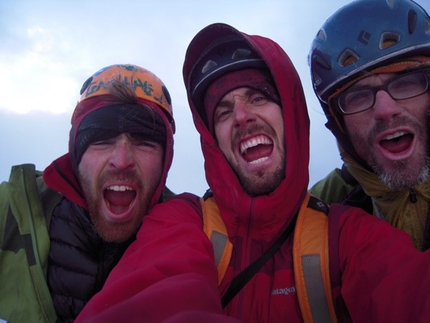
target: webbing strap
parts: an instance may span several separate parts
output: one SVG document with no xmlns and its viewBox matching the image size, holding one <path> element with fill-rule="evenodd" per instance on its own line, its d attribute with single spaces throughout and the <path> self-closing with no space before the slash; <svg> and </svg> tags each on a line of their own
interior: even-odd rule
<svg viewBox="0 0 430 323">
<path fill-rule="evenodd" d="M 226 247 L 228 240 L 228 236 L 217 231 L 212 231 L 212 236 L 211 234 L 210 241 L 212 242 L 214 249 L 214 253 L 215 263 L 218 268 L 218 266 L 222 258 L 223 253 Z"/>
<path fill-rule="evenodd" d="M 285 230 L 262 256 L 247 267 L 235 277 L 233 279 L 228 289 L 222 298 L 222 306 L 224 309 L 231 300 L 246 284 L 258 271 L 275 253 L 288 237 L 293 233 L 296 222 L 296 216 L 290 223 Z"/>
<path fill-rule="evenodd" d="M 313 255 L 308 255 L 302 256 L 302 260 L 303 272 L 305 280 L 305 284 L 308 295 L 308 299 L 310 308 L 314 323 L 331 323 L 330 311 L 328 305 L 323 283 L 323 278 L 320 265 L 321 267 L 320 257 L 317 253 Z"/>
<path fill-rule="evenodd" d="M 333 302 L 330 280 L 329 260 L 328 249 L 328 220 L 326 212 L 321 212 L 324 208 L 325 204 L 308 194 L 304 200 L 298 216 L 296 227 L 294 234 L 293 253 L 293 262 L 297 295 L 304 323 L 320 323 L 337 322 L 336 314 Z"/>
<path fill-rule="evenodd" d="M 209 238 L 213 245 L 214 253 L 214 258 L 218 271 L 218 284 L 220 284 L 228 267 L 233 249 L 233 244 L 229 241 L 226 227 L 221 217 L 217 206 L 213 198 L 213 197 L 205 199 L 201 198 L 202 213 L 205 233 Z"/>
<path fill-rule="evenodd" d="M 330 280 L 331 272 L 328 265 L 332 258 L 328 256 L 328 220 L 327 216 L 328 210 L 327 205 L 308 194 L 304 200 L 298 216 L 289 226 L 286 230 L 263 256 L 248 267 L 233 279 L 228 290 L 222 299 L 223 309 L 228 303 L 276 251 L 283 242 L 292 232 L 296 226 L 294 233 L 293 257 L 294 271 L 298 298 L 304 322 L 309 323 L 326 323 L 337 322 L 333 301 Z M 226 229 L 213 198 L 201 199 L 203 214 L 204 230 L 213 244 L 215 261 L 218 268 L 219 284 L 223 278 L 231 257 L 232 245 L 228 238 Z M 333 268 L 337 268 L 338 258 L 335 258 Z M 338 222 L 333 226 L 338 230 Z M 337 244 L 332 247 L 337 250 Z"/>
</svg>

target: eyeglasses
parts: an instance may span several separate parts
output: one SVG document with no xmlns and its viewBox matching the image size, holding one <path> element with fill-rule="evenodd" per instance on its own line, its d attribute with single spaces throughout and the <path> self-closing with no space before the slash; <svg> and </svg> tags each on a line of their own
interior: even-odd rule
<svg viewBox="0 0 430 323">
<path fill-rule="evenodd" d="M 375 103 L 375 96 L 378 91 L 383 90 L 389 94 L 392 99 L 397 100 L 402 100 L 412 98 L 420 95 L 426 92 L 428 89 L 429 82 L 427 73 L 424 71 L 420 71 L 401 75 L 391 79 L 379 86 L 372 87 L 368 87 L 347 91 L 337 96 L 333 99 L 335 104 L 339 107 L 340 111 L 345 115 L 355 114 L 369 109 L 373 107 Z"/>
</svg>

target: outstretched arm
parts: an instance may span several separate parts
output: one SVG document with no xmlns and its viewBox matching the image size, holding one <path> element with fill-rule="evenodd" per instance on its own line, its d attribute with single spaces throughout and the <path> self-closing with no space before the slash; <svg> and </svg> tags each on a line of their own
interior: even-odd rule
<svg viewBox="0 0 430 323">
<path fill-rule="evenodd" d="M 176 198 L 170 201 L 156 206 L 144 219 L 143 224 L 137 236 L 137 240 L 131 245 L 121 260 L 111 273 L 103 288 L 86 306 L 75 322 L 161 322 L 166 320 L 170 322 L 191 322 L 204 315 L 207 322 L 213 316 L 214 322 L 231 321 L 226 317 L 222 316 L 221 302 L 217 284 L 217 269 L 214 261 L 212 245 L 202 229 L 202 219 L 196 207 L 184 200 Z"/>
</svg>

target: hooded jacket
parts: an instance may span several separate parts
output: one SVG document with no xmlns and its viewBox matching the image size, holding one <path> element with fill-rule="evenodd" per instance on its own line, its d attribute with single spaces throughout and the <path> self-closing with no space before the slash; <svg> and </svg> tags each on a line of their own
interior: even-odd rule
<svg viewBox="0 0 430 323">
<path fill-rule="evenodd" d="M 419 250 L 427 250 L 430 246 L 430 217 L 429 213 L 430 193 L 430 178 L 423 183 L 411 188 L 405 188 L 394 191 L 390 190 L 378 177 L 375 173 L 371 171 L 345 152 L 341 152 L 341 157 L 344 162 L 344 167 L 353 177 L 353 183 L 349 182 L 343 175 L 344 173 L 339 169 L 335 169 L 323 179 L 314 184 L 310 189 L 311 193 L 328 203 L 332 203 L 336 202 L 359 207 L 387 221 L 393 226 L 406 232 L 412 237 L 415 247 Z"/>
<path fill-rule="evenodd" d="M 157 206 L 145 217 L 137 238 L 128 249 L 107 280 L 101 292 L 94 296 L 81 313 L 76 322 L 259 322 L 303 322 L 295 287 L 292 258 L 292 235 L 287 239 L 277 252 L 242 289 L 225 308 L 221 308 L 221 298 L 235 276 L 263 254 L 296 216 L 307 190 L 309 150 L 309 121 L 303 92 L 299 78 L 288 56 L 275 42 L 263 37 L 244 34 L 227 25 L 214 24 L 201 31 L 191 43 L 184 63 L 184 78 L 187 85 L 190 70 L 200 54 L 214 38 L 234 34 L 242 36 L 265 61 L 271 72 L 281 98 L 285 132 L 286 160 L 285 180 L 271 193 L 263 196 L 251 197 L 245 192 L 214 138 L 188 94 L 195 125 L 200 135 L 205 164 L 206 177 L 233 245 L 233 254 L 227 271 L 219 286 L 212 245 L 202 229 L 202 216 L 198 197 L 185 194 Z M 359 209 L 348 208 L 340 220 L 339 251 L 339 269 L 343 276 L 342 295 L 355 322 L 406 322 L 408 318 L 420 322 L 420 314 L 428 315 L 420 305 L 430 302 L 427 292 L 422 291 L 423 300 L 416 296 L 416 289 L 400 278 L 417 271 L 420 277 L 427 276 L 425 267 L 430 260 L 430 254 L 422 254 L 413 248 L 407 236 L 374 217 L 368 216 Z M 400 283 L 405 294 L 394 298 L 395 291 L 389 284 Z M 411 294 L 420 302 L 409 309 Z M 400 257 L 409 257 L 415 265 L 405 263 Z M 415 286 L 421 289 L 421 279 Z M 430 284 L 430 280 L 426 279 L 425 285 Z"/>
<path fill-rule="evenodd" d="M 383 182 L 379 178 L 367 163 L 357 153 L 349 137 L 345 132 L 344 127 L 343 116 L 337 112 L 329 105 L 321 103 L 328 120 L 326 126 L 337 139 L 341 158 L 344 163 L 342 171 L 335 169 L 329 175 L 312 186 L 310 192 L 328 203 L 337 202 L 359 207 L 387 221 L 393 226 L 406 232 L 412 237 L 415 247 L 420 250 L 427 250 L 430 246 L 430 176 L 421 184 L 411 187 L 406 187 L 395 190 L 391 189 Z M 413 56 L 394 63 L 375 68 L 368 73 L 360 76 L 339 88 L 336 93 L 339 93 L 355 81 L 368 75 L 382 73 L 394 73 L 428 67 L 429 63 L 429 56 Z"/>
<path fill-rule="evenodd" d="M 31 322 L 72 322 L 87 302 L 103 285 L 112 268 L 118 261 L 134 237 L 123 243 L 108 243 L 99 236 L 91 221 L 70 155 L 68 152 L 48 166 L 43 173 L 43 182 L 41 172 L 35 172 L 34 165 L 13 166 L 9 182 L 3 182 L 0 186 L 0 258 L 0 317 L 10 323 Z M 163 193 L 172 193 L 164 187 L 173 156 L 173 134 L 170 122 L 163 111 L 154 105 L 152 108 L 162 117 L 166 130 L 166 143 L 161 179 L 150 203 L 150 208 L 164 199 Z"/>
</svg>

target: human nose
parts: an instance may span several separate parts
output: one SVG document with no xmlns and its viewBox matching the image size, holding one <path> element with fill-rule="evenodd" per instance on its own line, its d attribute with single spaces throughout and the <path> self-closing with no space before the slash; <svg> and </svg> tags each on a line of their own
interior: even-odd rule
<svg viewBox="0 0 430 323">
<path fill-rule="evenodd" d="M 392 98 L 385 90 L 379 90 L 375 95 L 375 102 L 373 107 L 374 113 L 374 118 L 378 120 L 388 120 L 397 115 L 401 113 L 401 108 L 397 101 Z"/>
<path fill-rule="evenodd" d="M 121 140 L 116 143 L 110 157 L 110 162 L 113 167 L 117 169 L 121 170 L 133 167 L 135 163 L 131 143 L 127 140 Z"/>
<path fill-rule="evenodd" d="M 245 125 L 251 122 L 255 121 L 256 117 L 254 113 L 251 110 L 246 103 L 241 101 L 237 101 L 234 106 L 234 110 L 236 125 L 237 126 Z"/>
</svg>

